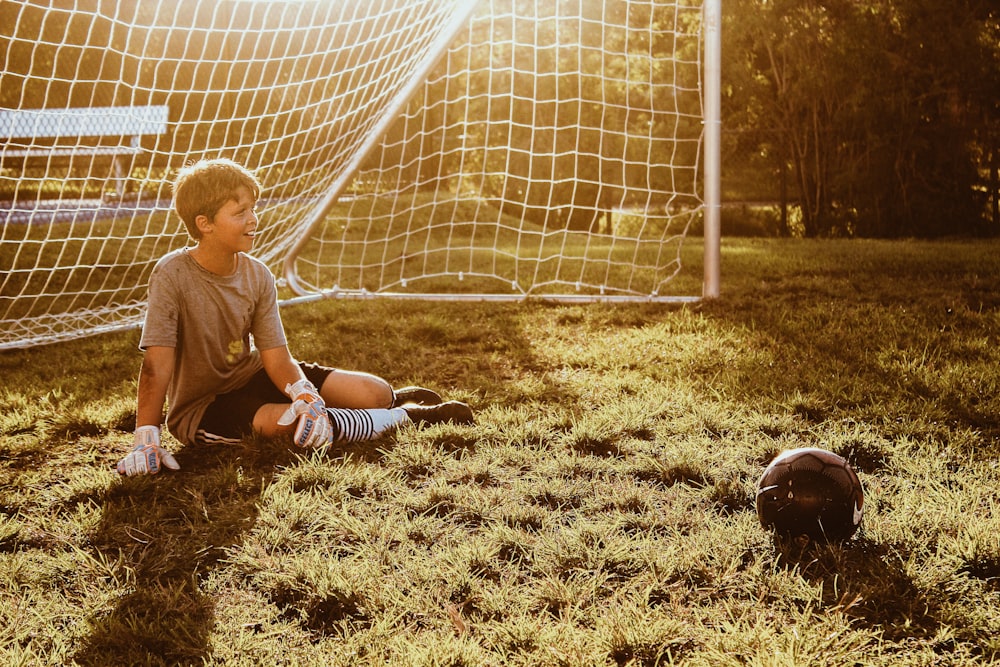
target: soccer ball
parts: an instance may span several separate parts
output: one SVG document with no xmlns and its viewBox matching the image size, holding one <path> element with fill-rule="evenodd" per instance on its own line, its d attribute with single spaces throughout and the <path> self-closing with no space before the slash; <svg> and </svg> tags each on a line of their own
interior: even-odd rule
<svg viewBox="0 0 1000 667">
<path fill-rule="evenodd" d="M 766 468 L 757 486 L 756 509 L 762 527 L 784 536 L 797 537 L 804 535 L 819 542 L 847 540 L 855 533 L 862 519 L 864 498 L 861 482 L 847 461 L 833 452 L 817 448 L 799 448 L 781 452 Z"/>
</svg>

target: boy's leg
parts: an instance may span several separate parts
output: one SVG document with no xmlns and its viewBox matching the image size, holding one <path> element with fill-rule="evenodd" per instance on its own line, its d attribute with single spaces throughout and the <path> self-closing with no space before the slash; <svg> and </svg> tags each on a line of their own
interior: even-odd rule
<svg viewBox="0 0 1000 667">
<path fill-rule="evenodd" d="M 328 407 L 332 407 L 369 409 L 374 408 L 397 407 L 409 404 L 426 405 L 436 405 L 442 403 L 443 399 L 438 393 L 426 388 L 417 386 L 408 386 L 394 390 L 388 382 L 377 376 L 367 373 L 337 369 L 331 369 L 326 377 L 320 382 L 314 382 Z"/>
<path fill-rule="evenodd" d="M 296 427 L 296 421 L 286 426 L 277 423 L 288 409 L 288 404 L 269 403 L 260 406 L 253 417 L 252 426 L 253 431 L 263 436 L 270 438 L 293 435 Z"/>
<path fill-rule="evenodd" d="M 394 392 L 388 382 L 372 374 L 333 369 L 311 364 L 302 364 L 305 374 L 320 390 L 336 433 L 335 439 L 357 441 L 371 439 L 390 429 L 409 421 L 421 424 L 430 424 L 448 421 L 463 424 L 473 423 L 472 413 L 467 405 L 453 401 L 442 403 L 436 392 L 418 387 L 406 387 Z M 288 398 L 272 384 L 262 370 L 244 388 L 216 398 L 200 424 L 198 438 L 204 442 L 236 442 L 251 430 L 268 437 L 292 436 L 296 427 L 295 423 L 285 426 L 277 424 L 289 406 Z"/>
<path fill-rule="evenodd" d="M 393 408 L 327 408 L 327 413 L 333 425 L 333 441 L 350 442 L 361 442 L 373 439 L 406 423 L 431 424 L 450 422 L 458 424 L 470 424 L 474 422 L 473 413 L 467 404 L 456 401 L 450 401 L 430 406 L 409 405 Z M 270 404 L 261 405 L 254 416 L 253 425 L 254 430 L 267 437 L 291 436 L 295 430 L 296 424 L 280 425 L 278 421 L 287 409 L 289 404 Z"/>
<path fill-rule="evenodd" d="M 407 413 L 401 408 L 392 409 L 384 408 L 327 408 L 327 414 L 333 426 L 333 441 L 360 442 L 374 439 L 386 432 L 411 421 Z M 259 407 L 253 419 L 253 430 L 266 437 L 292 437 L 296 428 L 296 422 L 283 426 L 277 422 L 288 408 L 288 404 L 269 403 Z"/>
<path fill-rule="evenodd" d="M 334 441 L 361 441 L 373 439 L 385 432 L 408 422 L 419 424 L 431 424 L 449 422 L 460 424 L 471 424 L 474 420 L 472 412 L 468 405 L 455 401 L 444 402 L 436 392 L 422 387 L 410 386 L 394 391 L 389 383 L 380 377 L 368 373 L 325 368 L 305 363 L 304 369 L 312 381 L 318 386 L 334 427 Z M 321 382 L 319 373 L 329 373 Z"/>
<path fill-rule="evenodd" d="M 328 407 L 356 409 L 390 408 L 394 403 L 394 394 L 391 385 L 380 377 L 367 373 L 335 369 L 330 371 L 322 383 L 317 385 L 321 396 Z"/>
</svg>

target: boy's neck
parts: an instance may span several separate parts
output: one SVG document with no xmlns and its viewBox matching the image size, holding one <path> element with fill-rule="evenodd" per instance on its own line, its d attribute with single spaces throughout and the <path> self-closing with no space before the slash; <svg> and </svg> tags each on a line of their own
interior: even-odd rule
<svg viewBox="0 0 1000 667">
<path fill-rule="evenodd" d="M 238 260 L 238 253 L 214 253 L 204 247 L 200 243 L 189 251 L 190 256 L 203 268 L 211 273 L 223 276 L 231 275 L 236 271 Z"/>
</svg>

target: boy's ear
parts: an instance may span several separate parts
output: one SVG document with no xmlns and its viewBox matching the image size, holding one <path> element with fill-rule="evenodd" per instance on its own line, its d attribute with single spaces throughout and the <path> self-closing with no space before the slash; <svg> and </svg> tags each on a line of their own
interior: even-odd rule
<svg viewBox="0 0 1000 667">
<path fill-rule="evenodd" d="M 195 224 L 202 235 L 210 231 L 212 222 L 207 216 L 203 214 L 199 214 L 195 219 Z"/>
</svg>

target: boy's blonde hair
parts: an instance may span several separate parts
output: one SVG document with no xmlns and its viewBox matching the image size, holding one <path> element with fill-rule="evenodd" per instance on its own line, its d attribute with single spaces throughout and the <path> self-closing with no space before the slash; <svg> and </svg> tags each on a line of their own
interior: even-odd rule
<svg viewBox="0 0 1000 667">
<path fill-rule="evenodd" d="M 229 159 L 203 159 L 185 166 L 178 174 L 173 187 L 174 209 L 185 224 L 191 237 L 196 240 L 201 238 L 201 233 L 196 224 L 196 218 L 200 215 L 204 215 L 211 219 L 226 202 L 235 199 L 238 187 L 246 187 L 252 194 L 254 201 L 259 199 L 261 187 L 253 173 L 241 165 Z"/>
</svg>

